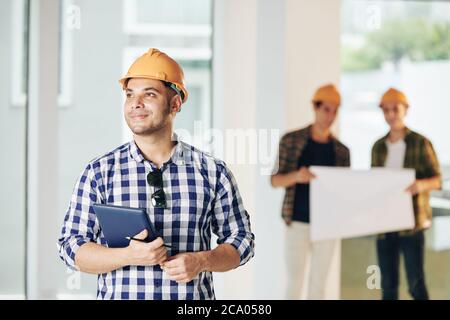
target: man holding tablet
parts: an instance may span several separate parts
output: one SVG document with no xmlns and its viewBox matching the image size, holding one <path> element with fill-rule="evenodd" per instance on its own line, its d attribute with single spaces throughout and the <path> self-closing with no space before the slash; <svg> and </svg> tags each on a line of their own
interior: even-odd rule
<svg viewBox="0 0 450 320">
<path fill-rule="evenodd" d="M 151 49 L 133 63 L 125 77 L 119 81 L 126 94 L 124 113 L 126 121 L 133 133 L 133 140 L 90 162 L 77 182 L 64 221 L 59 241 L 61 257 L 70 268 L 98 275 L 97 299 L 215 299 L 212 272 L 224 272 L 245 264 L 254 254 L 254 236 L 250 228 L 249 215 L 245 209 L 234 177 L 223 161 L 214 158 L 179 140 L 173 132 L 173 120 L 188 96 L 181 67 L 170 57 L 156 49 Z M 160 235 L 155 241 L 147 242 L 131 240 L 128 246 L 123 248 L 109 248 L 93 207 L 95 203 L 135 208 L 145 208 L 151 221 Z M 218 246 L 211 251 L 211 229 L 218 237 Z M 133 237 L 137 239 L 147 239 L 148 231 L 144 230 Z"/>
</svg>

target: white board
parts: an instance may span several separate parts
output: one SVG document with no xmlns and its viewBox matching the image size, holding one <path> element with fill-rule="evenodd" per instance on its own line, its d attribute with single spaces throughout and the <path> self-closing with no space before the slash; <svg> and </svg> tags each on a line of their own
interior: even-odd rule
<svg viewBox="0 0 450 320">
<path fill-rule="evenodd" d="M 325 167 L 314 166 L 309 168 L 317 177 L 310 182 L 310 217 L 311 237 L 312 241 L 346 238 L 410 229 L 414 228 L 414 216 L 411 194 L 404 190 L 415 181 L 415 172 L 411 169 L 401 169 L 375 168 L 368 170 L 354 170 L 347 168 Z"/>
</svg>

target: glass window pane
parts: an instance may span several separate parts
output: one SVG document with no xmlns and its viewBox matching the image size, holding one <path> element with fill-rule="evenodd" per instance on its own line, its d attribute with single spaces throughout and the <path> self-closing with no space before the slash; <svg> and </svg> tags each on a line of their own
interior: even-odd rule
<svg viewBox="0 0 450 320">
<path fill-rule="evenodd" d="M 26 115 L 27 51 L 28 1 L 4 0 L 0 12 L 0 69 L 3 75 L 0 79 L 0 147 L 2 151 L 0 158 L 0 178 L 2 182 L 0 188 L 0 213 L 1 217 L 0 232 L 0 299 L 25 299 L 25 231 L 26 219 L 25 208 L 26 200 L 25 193 L 26 187 L 25 183 L 26 157 Z"/>
<path fill-rule="evenodd" d="M 432 193 L 431 204 L 433 208 L 433 227 L 426 232 L 426 276 L 431 298 L 436 299 L 450 299 L 450 278 L 441 271 L 450 268 L 450 239 L 446 236 L 450 217 L 450 145 L 447 140 L 450 132 L 447 122 L 450 117 L 448 84 L 450 80 L 450 2 L 430 1 L 366 1 L 344 0 L 342 10 L 342 72 L 341 85 L 343 97 L 343 105 L 340 114 L 340 132 L 342 140 L 351 148 L 353 168 L 370 168 L 371 145 L 389 131 L 379 107 L 379 98 L 390 87 L 395 87 L 405 92 L 410 102 L 406 123 L 410 128 L 423 134 L 431 140 L 436 150 L 446 180 L 443 191 Z M 370 274 L 366 272 L 368 267 L 377 264 L 374 239 L 369 237 L 360 239 L 347 240 L 343 242 L 343 298 L 380 298 L 380 290 L 369 290 L 366 282 Z M 402 268 L 401 290 L 401 298 L 408 298 L 405 275 Z"/>
<path fill-rule="evenodd" d="M 139 22 L 155 24 L 155 23 L 170 24 L 210 24 L 211 20 L 211 9 L 212 1 L 208 0 L 167 0 L 163 1 L 159 0 L 138 0 L 137 5 L 139 9 L 137 18 Z"/>
</svg>

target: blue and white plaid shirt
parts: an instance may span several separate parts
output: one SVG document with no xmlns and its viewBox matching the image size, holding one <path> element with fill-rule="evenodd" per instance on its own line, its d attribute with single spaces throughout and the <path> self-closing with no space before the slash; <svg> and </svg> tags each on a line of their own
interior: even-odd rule
<svg viewBox="0 0 450 320">
<path fill-rule="evenodd" d="M 172 248 L 167 248 L 169 256 L 182 252 L 197 252 L 211 249 L 211 229 L 218 237 L 218 244 L 227 243 L 236 248 L 240 255 L 240 265 L 246 263 L 254 254 L 254 235 L 251 231 L 249 216 L 243 205 L 234 177 L 223 162 L 212 157 L 179 140 L 171 159 L 162 166 L 163 176 L 163 188 L 166 195 L 167 209 L 153 208 L 150 195 L 155 191 L 146 181 L 146 175 L 157 167 L 145 158 L 133 140 L 94 160 L 89 163 L 77 182 L 65 217 L 59 242 L 60 246 L 60 256 L 70 268 L 76 269 L 74 260 L 78 249 L 87 242 L 97 242 L 107 247 L 107 245 L 92 206 L 96 203 L 145 208 L 151 220 L 166 242 L 172 244 Z M 171 280 L 158 264 L 154 266 L 127 266 L 98 276 L 97 299 L 215 299 L 212 272 L 202 272 L 190 282 L 183 285 Z"/>
</svg>

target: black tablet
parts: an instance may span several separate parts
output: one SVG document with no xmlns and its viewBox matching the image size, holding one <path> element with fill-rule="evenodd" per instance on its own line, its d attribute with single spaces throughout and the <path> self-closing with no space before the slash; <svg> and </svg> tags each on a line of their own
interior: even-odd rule
<svg viewBox="0 0 450 320">
<path fill-rule="evenodd" d="M 151 223 L 147 214 L 146 209 L 140 208 L 133 208 L 120 206 L 100 204 L 94 204 L 93 207 L 109 248 L 117 248 L 128 247 L 130 240 L 126 237 L 133 237 L 145 229 L 148 231 L 148 236 L 145 240 L 148 242 L 155 240 L 158 236 L 158 235 L 154 227 Z"/>
</svg>

